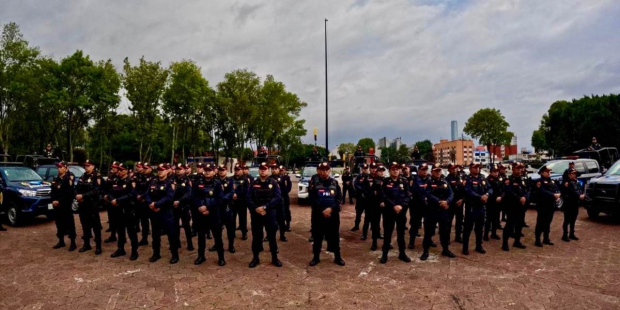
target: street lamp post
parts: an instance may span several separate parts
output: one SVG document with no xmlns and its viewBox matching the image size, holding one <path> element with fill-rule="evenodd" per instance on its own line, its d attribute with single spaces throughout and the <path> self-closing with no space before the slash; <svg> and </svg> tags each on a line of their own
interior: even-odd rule
<svg viewBox="0 0 620 310">
<path fill-rule="evenodd" d="M 329 153 L 328 132 L 328 81 L 327 60 L 327 36 L 326 25 L 328 20 L 329 19 L 325 18 L 325 74 L 326 94 L 325 98 L 326 108 L 326 133 L 325 131 L 326 137 L 326 149 L 327 157 L 329 157 Z"/>
</svg>

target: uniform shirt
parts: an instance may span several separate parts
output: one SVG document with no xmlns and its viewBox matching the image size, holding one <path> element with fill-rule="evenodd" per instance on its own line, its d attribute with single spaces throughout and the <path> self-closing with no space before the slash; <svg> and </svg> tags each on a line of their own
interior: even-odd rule
<svg viewBox="0 0 620 310">
<path fill-rule="evenodd" d="M 419 175 L 415 175 L 412 189 L 413 201 L 417 204 L 423 205 L 427 204 L 427 191 L 428 185 L 432 178 L 428 175 L 422 179 Z"/>
<path fill-rule="evenodd" d="M 468 204 L 473 207 L 480 207 L 486 204 L 481 201 L 481 197 L 485 195 L 491 196 L 493 193 L 491 188 L 484 178 L 479 173 L 477 176 L 469 175 L 466 180 L 465 187 L 465 196 Z"/>
<path fill-rule="evenodd" d="M 519 176 L 512 175 L 507 179 L 503 179 L 502 201 L 507 204 L 516 205 L 520 205 L 520 199 L 522 198 L 529 199 L 529 193 L 526 182 Z"/>
<path fill-rule="evenodd" d="M 368 177 L 370 175 L 367 173 L 360 173 L 355 179 L 353 183 L 355 191 L 359 196 L 363 198 L 366 197 L 364 193 L 364 188 L 363 190 L 364 183 Z"/>
<path fill-rule="evenodd" d="M 279 184 L 281 190 L 281 194 L 284 195 L 288 195 L 292 189 L 292 183 L 290 177 L 287 175 L 281 175 L 283 176 L 279 176 L 277 180 Z"/>
<path fill-rule="evenodd" d="M 449 174 L 445 179 L 445 180 L 449 185 L 450 186 L 454 196 L 453 199 L 453 203 L 456 203 L 457 201 L 465 198 L 465 183 L 463 179 L 457 173 L 453 174 Z"/>
<path fill-rule="evenodd" d="M 369 189 L 369 196 L 372 200 L 372 201 L 376 203 L 380 203 L 383 197 L 383 192 L 382 188 L 384 179 L 385 178 L 377 176 L 373 177 L 371 175 L 368 179 Z"/>
<path fill-rule="evenodd" d="M 218 176 L 219 177 L 216 177 L 221 184 L 223 189 L 221 201 L 221 207 L 225 207 L 224 208 L 230 204 L 232 200 L 234 192 L 234 182 L 232 178 L 226 177 L 222 178 Z"/>
<path fill-rule="evenodd" d="M 561 193 L 565 203 L 570 203 L 575 204 L 580 198 L 580 196 L 583 192 L 579 183 L 578 179 L 573 180 L 567 179 L 569 180 L 564 181 L 560 187 Z"/>
<path fill-rule="evenodd" d="M 555 181 L 550 178 L 541 177 L 536 183 L 536 185 L 539 189 L 539 196 L 540 202 L 549 203 L 554 203 L 555 199 L 554 195 L 560 193 L 559 189 Z"/>
<path fill-rule="evenodd" d="M 129 177 L 123 178 L 114 178 L 111 187 L 109 194 L 109 200 L 111 201 L 116 200 L 118 205 L 122 207 L 129 207 L 135 198 L 135 185 Z"/>
<path fill-rule="evenodd" d="M 279 186 L 276 180 L 268 177 L 263 182 L 260 177 L 251 183 L 251 185 L 248 191 L 248 207 L 252 212 L 256 212 L 254 210 L 259 207 L 265 207 L 265 211 L 275 211 L 281 202 L 281 194 Z"/>
<path fill-rule="evenodd" d="M 136 177 L 136 193 L 142 197 L 146 196 L 147 191 L 149 190 L 149 186 L 152 180 L 155 178 L 153 174 L 136 174 L 135 179 Z"/>
<path fill-rule="evenodd" d="M 96 202 L 99 198 L 100 193 L 100 189 L 103 185 L 103 181 L 101 176 L 98 172 L 94 171 L 90 173 L 84 173 L 79 179 L 79 181 L 75 188 L 77 194 L 81 194 L 84 202 L 88 202 L 92 203 Z"/>
<path fill-rule="evenodd" d="M 410 199 L 410 190 L 408 181 L 404 177 L 399 177 L 395 180 L 390 177 L 383 180 L 382 186 L 382 190 L 383 196 L 381 201 L 386 205 L 384 206 L 392 211 L 394 206 L 399 205 L 403 207 L 403 208 L 409 205 Z"/>
<path fill-rule="evenodd" d="M 429 206 L 432 208 L 439 208 L 439 201 L 447 201 L 448 204 L 451 204 L 454 198 L 454 195 L 451 188 L 445 179 L 440 177 L 436 179 L 431 177 L 425 184 L 424 190 L 426 194 L 425 193 L 425 197 L 427 197 Z"/>
<path fill-rule="evenodd" d="M 352 185 L 353 177 L 350 172 L 345 172 L 342 176 L 343 187 L 351 187 Z"/>
<path fill-rule="evenodd" d="M 356 158 L 356 163 L 361 164 L 365 163 L 364 162 L 365 153 L 363 152 L 364 151 L 358 150 L 354 153 L 354 157 Z"/>
<path fill-rule="evenodd" d="M 328 208 L 332 208 L 332 212 L 340 212 L 341 197 L 342 199 L 340 187 L 335 179 L 329 177 L 326 179 L 319 178 L 316 182 L 312 190 L 313 192 L 312 198 L 313 196 L 312 207 L 313 211 L 319 211 L 321 212 Z"/>
<path fill-rule="evenodd" d="M 167 178 L 163 180 L 157 179 L 150 181 L 149 188 L 146 194 L 145 199 L 148 205 L 154 203 L 155 208 L 164 210 L 171 209 L 173 205 L 176 185 L 175 185 L 174 181 Z"/>
<path fill-rule="evenodd" d="M 249 188 L 250 182 L 248 178 L 244 175 L 240 175 L 242 176 L 233 176 L 232 179 L 234 183 L 234 192 L 237 196 L 237 201 L 245 201 L 247 198 L 247 192 Z"/>
<path fill-rule="evenodd" d="M 502 196 L 502 192 L 503 184 L 504 179 L 500 176 L 496 177 L 492 175 L 489 175 L 486 180 L 490 187 L 491 187 L 492 193 L 489 197 L 489 202 L 494 203 L 495 203 L 497 198 Z"/>
<path fill-rule="evenodd" d="M 188 204 L 191 200 L 191 182 L 189 178 L 184 175 L 180 176 L 175 175 L 172 180 L 175 185 L 175 191 L 173 201 L 179 201 L 180 204 Z"/>
<path fill-rule="evenodd" d="M 209 212 L 217 214 L 221 201 L 223 193 L 223 188 L 220 182 L 215 177 L 208 179 L 202 174 L 197 174 L 195 178 L 192 182 L 192 196 L 193 206 L 195 210 L 202 206 L 206 206 Z"/>
<path fill-rule="evenodd" d="M 57 176 L 52 180 L 51 195 L 52 201 L 57 201 L 63 205 L 71 205 L 75 196 L 74 187 L 74 182 L 75 178 L 73 174 L 68 170 L 62 177 Z"/>
</svg>

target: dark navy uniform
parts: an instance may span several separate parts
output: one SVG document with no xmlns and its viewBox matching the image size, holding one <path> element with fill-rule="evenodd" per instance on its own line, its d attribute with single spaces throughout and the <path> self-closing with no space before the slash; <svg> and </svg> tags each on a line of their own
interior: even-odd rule
<svg viewBox="0 0 620 310">
<path fill-rule="evenodd" d="M 377 247 L 377 240 L 381 237 L 380 234 L 381 212 L 380 205 L 383 193 L 382 192 L 382 186 L 384 178 L 382 177 L 370 175 L 366 180 L 364 187 L 367 198 L 366 213 L 364 227 L 367 227 L 366 221 L 369 220 L 372 231 L 372 243 L 371 250 L 375 250 Z"/>
<path fill-rule="evenodd" d="M 312 230 L 313 242 L 313 250 L 314 258 L 318 260 L 322 247 L 324 238 L 328 244 L 328 249 L 334 252 L 336 259 L 340 258 L 339 234 L 340 220 L 339 214 L 342 196 L 341 189 L 337 181 L 330 177 L 324 179 L 319 177 L 312 189 L 311 220 L 313 228 Z M 327 218 L 323 213 L 327 208 L 331 208 L 331 214 Z"/>
<path fill-rule="evenodd" d="M 287 241 L 287 238 L 285 236 L 286 228 L 284 212 L 284 202 L 283 197 L 281 196 L 279 205 L 276 208 L 276 219 L 278 226 L 278 227 L 280 234 L 280 240 L 283 241 Z M 282 196 L 282 179 L 278 174 L 273 174 L 268 177 L 271 178 L 278 183 L 278 187 L 280 188 L 280 192 Z"/>
<path fill-rule="evenodd" d="M 538 188 L 537 211 L 537 219 L 535 231 L 536 243 L 537 246 L 541 246 L 540 241 L 541 235 L 544 235 L 543 243 L 553 245 L 549 238 L 551 221 L 552 222 L 556 207 L 556 200 L 555 195 L 560 193 L 559 189 L 555 181 L 550 178 L 541 177 L 535 184 Z"/>
<path fill-rule="evenodd" d="M 149 210 L 148 205 L 144 197 L 145 197 L 149 189 L 149 186 L 154 177 L 152 173 L 148 174 L 144 173 L 139 173 L 141 174 L 136 174 L 136 182 L 135 180 L 137 197 L 138 197 L 136 204 L 136 211 L 137 215 L 141 228 L 141 236 L 140 245 L 148 245 L 148 236 L 150 233 L 150 225 Z"/>
<path fill-rule="evenodd" d="M 451 205 L 450 206 L 450 214 L 451 218 L 450 223 L 454 218 L 455 220 L 454 224 L 455 228 L 455 242 L 462 242 L 462 234 L 464 221 L 465 189 L 464 185 L 465 183 L 458 174 L 459 173 L 450 173 L 445 179 L 451 188 L 453 192 L 454 197 Z M 456 203 L 460 201 L 460 205 Z"/>
<path fill-rule="evenodd" d="M 191 190 L 192 188 L 190 179 L 184 174 L 182 175 L 175 175 L 172 180 L 175 185 L 175 191 L 173 200 L 174 202 L 178 201 L 179 202 L 178 206 L 173 207 L 174 225 L 177 231 L 176 234 L 179 238 L 178 244 L 180 248 L 180 229 L 182 225 L 187 243 L 187 248 L 190 252 L 194 249 L 192 239 L 192 232 L 190 223 L 191 217 L 190 213 L 191 197 Z M 181 224 L 178 224 L 180 220 Z"/>
<path fill-rule="evenodd" d="M 482 247 L 483 228 L 485 223 L 486 203 L 481 200 L 483 196 L 491 197 L 493 191 L 481 174 L 475 176 L 471 175 L 466 179 L 465 188 L 465 222 L 463 236 L 463 254 L 467 255 L 469 251 L 469 239 L 472 229 L 475 231 L 476 246 L 475 250 L 483 254 L 486 252 Z"/>
<path fill-rule="evenodd" d="M 342 176 L 342 180 L 343 184 L 342 188 L 343 190 L 343 195 L 342 199 L 343 203 L 346 202 L 347 192 L 349 193 L 349 200 L 350 204 L 353 204 L 354 187 L 353 186 L 353 177 L 351 173 L 347 171 L 345 171 Z"/>
<path fill-rule="evenodd" d="M 501 198 L 504 181 L 503 177 L 500 176 L 496 177 L 492 175 L 489 175 L 486 180 L 491 188 L 492 192 L 487 203 L 485 229 L 484 236 L 484 240 L 489 240 L 489 233 L 491 233 L 491 237 L 498 240 L 500 239 L 497 235 L 497 230 L 500 226 L 500 214 L 502 202 L 497 202 L 497 198 Z"/>
<path fill-rule="evenodd" d="M 168 238 L 169 246 L 172 257 L 170 262 L 174 263 L 178 262 L 178 249 L 179 247 L 178 224 L 174 222 L 173 210 L 172 212 L 176 185 L 173 180 L 167 178 L 163 180 L 158 178 L 151 181 L 147 194 L 145 198 L 148 205 L 154 204 L 154 209 L 150 209 L 150 216 L 152 227 L 152 241 L 153 255 L 151 258 L 151 263 L 160 258 L 160 251 L 161 237 L 162 233 L 166 234 Z"/>
<path fill-rule="evenodd" d="M 428 210 L 429 212 L 427 195 L 428 185 L 431 180 L 430 173 L 427 176 L 423 178 L 418 175 L 414 177 L 411 189 L 412 195 L 412 199 L 410 203 L 409 210 L 410 221 L 409 222 L 410 226 L 409 235 L 410 235 L 409 248 L 412 249 L 415 247 L 415 238 L 417 237 L 419 230 L 422 225 L 422 217 L 424 219 Z M 425 223 L 423 227 L 427 227 Z M 431 239 L 431 244 L 433 243 Z"/>
<path fill-rule="evenodd" d="M 99 214 L 98 203 L 100 199 L 100 189 L 103 183 L 101 175 L 97 172 L 93 170 L 93 173 L 85 173 L 80 177 L 75 189 L 76 189 L 76 194 L 82 195 L 82 201 L 79 205 L 78 211 L 83 233 L 84 247 L 80 251 L 82 252 L 90 249 L 90 240 L 94 233 L 94 242 L 95 240 L 97 254 L 101 254 L 101 233 L 102 227 Z"/>
<path fill-rule="evenodd" d="M 248 212 L 247 201 L 247 193 L 249 188 L 250 182 L 249 178 L 244 175 L 239 176 L 233 176 L 232 179 L 234 183 L 234 195 L 236 195 L 236 199 L 233 199 L 234 222 L 236 222 L 237 215 L 239 219 L 239 225 L 237 229 L 241 230 L 242 234 L 242 240 L 247 240 L 247 216 Z"/>
<path fill-rule="evenodd" d="M 353 231 L 359 230 L 359 225 L 361 221 L 361 217 L 365 210 L 365 206 L 367 203 L 365 194 L 363 186 L 365 182 L 369 175 L 368 173 L 361 173 L 353 180 L 353 185 L 355 189 L 356 198 L 356 202 L 355 209 L 356 213 Z M 368 229 L 367 221 L 365 221 L 364 224 L 363 236 L 366 237 Z"/>
<path fill-rule="evenodd" d="M 383 181 L 382 188 L 383 196 L 381 197 L 383 216 L 384 240 L 383 245 L 383 256 L 381 262 L 384 263 L 387 261 L 387 255 L 391 246 L 392 233 L 395 225 L 397 230 L 397 239 L 398 247 L 401 259 L 405 260 L 405 233 L 407 222 L 407 210 L 410 200 L 410 190 L 408 182 L 404 177 L 398 177 L 395 179 L 388 177 Z M 401 206 L 402 208 L 399 213 L 396 213 L 394 206 Z"/>
<path fill-rule="evenodd" d="M 523 224 L 523 218 L 525 217 L 526 207 L 528 203 L 530 193 L 529 192 L 526 183 L 521 176 L 517 176 L 513 173 L 508 179 L 504 179 L 503 189 L 502 193 L 503 211 L 506 215 L 506 224 L 503 231 L 503 243 L 502 250 L 509 251 L 508 240 L 514 231 L 514 247 L 523 248 L 525 247 L 520 241 Z M 521 199 L 525 199 L 525 203 L 521 203 Z"/>
<path fill-rule="evenodd" d="M 234 253 L 235 251 L 234 246 L 234 242 L 236 230 L 234 218 L 233 213 L 233 208 L 232 204 L 234 192 L 234 182 L 232 178 L 226 177 L 223 178 L 218 176 L 218 180 L 221 184 L 223 188 L 222 197 L 220 203 L 220 215 L 222 222 L 226 229 L 229 246 L 229 252 Z"/>
<path fill-rule="evenodd" d="M 281 205 L 281 194 L 279 186 L 276 180 L 267 177 L 264 181 L 259 177 L 252 182 L 248 192 L 248 207 L 250 211 L 252 231 L 252 248 L 254 260 L 258 260 L 259 253 L 263 250 L 263 229 L 266 230 L 273 261 L 277 261 L 277 257 L 278 249 L 276 239 L 276 232 L 278 228 L 276 220 L 276 214 L 277 210 Z M 259 207 L 264 207 L 266 212 L 265 216 L 260 214 L 255 210 Z"/>
<path fill-rule="evenodd" d="M 285 224 L 285 230 L 290 232 L 290 225 L 292 220 L 292 216 L 290 208 L 290 193 L 292 189 L 292 182 L 289 175 L 285 173 L 285 174 L 280 176 L 279 184 L 283 201 L 284 218 Z"/>
<path fill-rule="evenodd" d="M 449 205 L 452 203 L 454 196 L 451 188 L 445 180 L 446 179 L 439 177 L 441 178 L 430 178 L 425 185 L 424 190 L 428 203 L 428 205 L 424 219 L 424 232 L 423 247 L 424 251 L 423 256 L 428 257 L 428 250 L 430 249 L 436 226 L 439 225 L 440 242 L 445 253 L 449 252 L 450 234 L 451 227 L 449 206 L 446 210 L 440 206 L 440 201 L 446 201 Z"/>
<path fill-rule="evenodd" d="M 66 232 L 71 242 L 71 249 L 74 250 L 76 246 L 75 245 L 76 232 L 72 206 L 75 196 L 74 187 L 75 177 L 67 168 L 67 172 L 62 177 L 58 176 L 53 179 L 51 189 L 51 199 L 58 202 L 58 206 L 54 207 L 55 222 L 57 230 L 57 236 L 59 240 L 58 244 L 54 248 L 65 247 L 64 238 Z"/>
<path fill-rule="evenodd" d="M 579 204 L 581 200 L 580 196 L 583 194 L 581 187 L 577 179 L 571 181 L 569 177 L 561 186 L 561 189 L 563 201 L 562 209 L 564 214 L 563 229 L 563 235 L 562 240 L 566 241 L 573 240 L 579 240 L 575 235 L 575 224 L 579 210 Z M 569 226 L 570 228 L 570 240 L 569 237 Z M 576 174 L 576 171 L 572 172 Z"/>
<path fill-rule="evenodd" d="M 110 236 L 103 241 L 106 243 L 117 242 L 116 234 L 117 236 L 118 224 L 117 224 L 120 220 L 120 213 L 118 208 L 112 207 L 110 202 L 109 195 L 117 177 L 115 174 L 109 172 L 107 180 L 104 180 L 103 186 L 101 188 L 102 195 L 107 198 L 103 202 L 107 209 L 108 221 L 108 231 L 110 232 Z M 115 166 L 115 163 L 111 164 Z"/>
<path fill-rule="evenodd" d="M 118 177 L 113 179 L 110 191 L 108 195 L 111 202 L 116 200 L 117 206 L 110 206 L 111 208 L 115 208 L 118 216 L 117 220 L 118 248 L 117 252 L 113 253 L 113 257 L 125 255 L 124 246 L 126 242 L 126 233 L 130 240 L 132 251 L 132 258 L 137 259 L 138 242 L 135 221 L 136 214 L 134 205 L 135 193 L 135 189 L 134 185 L 129 177 L 122 178 Z"/>
<path fill-rule="evenodd" d="M 215 247 L 218 253 L 218 260 L 220 265 L 225 264 L 224 257 L 224 253 L 222 237 L 222 224 L 220 216 L 220 206 L 223 192 L 223 188 L 221 184 L 215 177 L 208 179 L 202 174 L 198 174 L 192 183 L 192 193 L 193 203 L 192 214 L 194 214 L 194 221 L 196 222 L 198 238 L 198 257 L 194 264 L 200 264 L 205 261 L 206 235 L 209 230 L 212 232 L 215 243 Z M 198 210 L 201 206 L 205 206 L 208 212 L 207 216 Z"/>
</svg>

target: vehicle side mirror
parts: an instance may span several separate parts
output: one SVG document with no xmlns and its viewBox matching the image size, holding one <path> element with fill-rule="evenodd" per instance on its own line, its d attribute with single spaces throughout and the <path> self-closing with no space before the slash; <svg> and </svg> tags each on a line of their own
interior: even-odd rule
<svg viewBox="0 0 620 310">
<path fill-rule="evenodd" d="M 301 174 L 295 174 L 296 178 L 301 178 Z"/>
</svg>

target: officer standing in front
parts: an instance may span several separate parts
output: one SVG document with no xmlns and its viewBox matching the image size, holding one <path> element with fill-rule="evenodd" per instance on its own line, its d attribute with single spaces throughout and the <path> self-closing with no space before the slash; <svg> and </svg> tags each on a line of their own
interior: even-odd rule
<svg viewBox="0 0 620 310">
<path fill-rule="evenodd" d="M 339 242 L 340 216 L 339 218 L 341 199 L 341 190 L 337 181 L 330 176 L 331 166 L 326 162 L 322 162 L 317 169 L 320 178 L 312 189 L 313 196 L 311 216 L 313 241 L 313 258 L 309 264 L 311 266 L 317 265 L 320 261 L 320 254 L 322 247 L 323 239 L 327 240 L 328 248 L 334 253 L 335 257 L 334 262 L 343 267 L 345 263 L 341 256 Z"/>
<path fill-rule="evenodd" d="M 385 167 L 381 164 L 371 163 L 371 176 L 367 178 L 366 184 L 365 186 L 369 199 L 366 211 L 367 217 L 369 219 L 372 231 L 372 242 L 371 251 L 375 251 L 377 248 L 377 239 L 383 239 L 380 233 L 381 218 L 382 216 L 380 206 L 383 193 L 382 190 L 382 186 L 384 178 Z"/>
<path fill-rule="evenodd" d="M 248 191 L 250 182 L 248 178 L 243 172 L 243 166 L 237 163 L 234 168 L 234 175 L 232 179 L 234 183 L 234 191 L 232 205 L 233 203 L 233 212 L 234 218 L 233 223 L 236 223 L 236 218 L 239 217 L 239 225 L 236 230 L 241 230 L 242 235 L 241 240 L 247 240 L 247 216 L 248 212 L 247 203 L 247 191 Z"/>
<path fill-rule="evenodd" d="M 67 232 L 71 243 L 70 244 L 69 251 L 74 251 L 77 247 L 75 242 L 76 234 L 72 205 L 75 196 L 74 187 L 75 176 L 68 170 L 67 164 L 63 161 L 56 163 L 58 170 L 58 176 L 53 180 L 51 194 L 52 204 L 54 209 L 56 228 L 57 226 L 57 235 L 59 242 L 53 246 L 53 249 L 57 249 L 65 247 L 64 236 Z"/>
<path fill-rule="evenodd" d="M 231 253 L 235 253 L 234 241 L 236 232 L 236 225 L 232 209 L 233 208 L 232 204 L 234 193 L 234 182 L 232 178 L 227 177 L 227 170 L 226 165 L 221 164 L 218 168 L 218 174 L 217 178 L 224 188 L 220 202 L 220 215 L 222 223 L 226 229 L 229 246 L 227 250 Z M 215 251 L 217 247 L 213 247 L 208 250 L 211 251 Z"/>
<path fill-rule="evenodd" d="M 400 172 L 402 168 L 398 163 L 392 161 L 389 172 L 390 176 L 383 181 L 382 188 L 383 193 L 380 205 L 383 215 L 384 240 L 383 241 L 383 253 L 379 263 L 385 264 L 388 259 L 388 253 L 391 247 L 392 234 L 395 226 L 397 230 L 397 240 L 399 252 L 398 258 L 402 261 L 411 263 L 411 259 L 406 254 L 405 233 L 407 222 L 407 209 L 410 199 L 410 191 L 408 182 L 405 178 L 401 177 Z"/>
<path fill-rule="evenodd" d="M 292 216 L 290 208 L 290 193 L 292 189 L 292 182 L 286 170 L 286 167 L 280 164 L 279 169 L 280 180 L 279 184 L 281 189 L 281 193 L 283 200 L 284 217 L 285 225 L 285 230 L 290 233 L 291 227 Z"/>
<path fill-rule="evenodd" d="M 353 177 L 351 173 L 349 168 L 348 167 L 344 169 L 344 172 L 341 177 L 342 178 L 343 186 L 343 196 L 342 198 L 343 204 L 346 202 L 347 192 L 349 193 L 349 200 L 350 204 L 353 204 L 353 196 L 354 192 L 353 185 Z"/>
<path fill-rule="evenodd" d="M 502 250 L 509 251 L 508 243 L 510 236 L 514 233 L 514 239 L 513 247 L 524 249 L 527 247 L 520 242 L 522 229 L 523 219 L 525 215 L 527 203 L 529 199 L 529 194 L 526 184 L 521 175 L 521 166 L 515 162 L 512 166 L 512 174 L 508 179 L 504 179 L 504 184 L 502 194 L 503 211 L 506 215 L 506 224 L 503 231 L 503 241 Z"/>
<path fill-rule="evenodd" d="M 577 178 L 577 171 L 574 169 L 569 169 L 568 174 L 568 179 L 564 181 L 561 187 L 563 202 L 562 210 L 564 214 L 563 229 L 563 235 L 562 240 L 566 242 L 570 242 L 570 240 L 579 240 L 575 234 L 575 223 L 578 215 L 579 205 L 585 198 L 584 194 Z M 570 236 L 569 233 L 569 226 L 570 228 Z"/>
<path fill-rule="evenodd" d="M 442 246 L 442 255 L 451 258 L 457 257 L 449 250 L 450 238 L 450 230 L 451 228 L 449 207 L 454 197 L 451 188 L 442 176 L 442 169 L 436 164 L 432 170 L 432 176 L 423 188 L 428 202 L 428 207 L 425 213 L 424 222 L 423 254 L 421 255 L 420 260 L 424 261 L 428 259 L 429 255 L 429 250 L 433 243 L 432 238 L 435 233 L 436 226 L 439 226 L 440 241 Z"/>
<path fill-rule="evenodd" d="M 410 207 L 409 211 L 410 219 L 409 223 L 410 227 L 409 233 L 410 237 L 408 248 L 412 250 L 415 246 L 415 239 L 417 236 L 422 223 L 422 219 L 428 210 L 427 187 L 431 179 L 428 173 L 428 165 L 424 163 L 418 167 L 418 173 L 414 178 L 413 185 L 411 190 L 412 194 L 412 200 L 410 203 Z M 430 246 L 435 247 L 437 246 L 430 238 Z M 426 224 L 424 224 L 424 229 L 426 232 Z"/>
<path fill-rule="evenodd" d="M 198 256 L 194 263 L 195 265 L 199 265 L 206 261 L 205 253 L 206 243 L 206 237 L 208 229 L 212 231 L 216 249 L 218 254 L 218 266 L 225 266 L 223 243 L 222 238 L 222 225 L 220 217 L 220 206 L 223 190 L 221 183 L 215 177 L 215 173 L 212 166 L 199 163 L 197 165 L 197 173 L 192 183 L 193 188 L 192 191 L 193 205 L 192 214 L 195 214 L 193 219 L 196 223 L 198 238 Z"/>
<path fill-rule="evenodd" d="M 458 173 L 458 166 L 452 163 L 448 167 L 449 174 L 445 179 L 451 188 L 454 196 L 450 209 L 451 218 L 450 222 L 452 223 L 452 219 L 456 219 L 455 222 L 455 242 L 462 242 L 462 236 L 464 216 L 464 205 L 465 191 L 464 182 Z"/>
<path fill-rule="evenodd" d="M 116 181 L 118 171 L 117 166 L 118 164 L 115 160 L 110 166 L 107 181 L 106 179 L 102 187 L 103 197 L 103 201 L 106 206 L 107 210 L 108 217 L 109 227 L 105 232 L 110 232 L 110 236 L 104 240 L 104 243 L 108 243 L 117 242 L 116 234 L 118 229 L 117 224 L 120 220 L 120 211 L 116 208 L 112 208 L 110 204 L 109 194 L 111 190 L 113 185 Z"/>
<path fill-rule="evenodd" d="M 355 231 L 359 230 L 359 226 L 361 222 L 361 216 L 365 211 L 367 203 L 367 199 L 366 194 L 364 190 L 364 183 L 369 176 L 369 168 L 368 164 L 363 163 L 362 166 L 362 172 L 354 179 L 353 184 L 355 189 L 356 199 L 355 211 L 356 211 L 354 226 L 350 231 Z M 366 240 L 367 236 L 368 228 L 367 222 L 365 219 L 362 234 L 362 240 Z"/>
<path fill-rule="evenodd" d="M 288 240 L 285 235 L 286 229 L 284 210 L 284 201 L 282 197 L 280 203 L 276 210 L 276 218 L 280 234 L 280 241 L 286 242 Z M 282 195 L 283 191 L 282 186 L 284 185 L 279 173 L 279 169 L 278 165 L 274 164 L 271 167 L 271 174 L 270 178 L 271 178 L 277 182 L 279 186 L 281 195 Z"/>
<path fill-rule="evenodd" d="M 118 249 L 110 256 L 113 258 L 126 255 L 124 248 L 126 241 L 126 231 L 130 240 L 131 246 L 131 253 L 130 260 L 136 260 L 138 257 L 138 244 L 135 220 L 136 214 L 134 204 L 134 200 L 136 196 L 135 191 L 135 185 L 128 176 L 128 170 L 121 162 L 114 166 L 118 172 L 118 177 L 114 179 L 109 193 L 109 197 L 111 208 L 115 208 L 118 213 L 117 233 L 118 235 Z"/>
<path fill-rule="evenodd" d="M 500 217 L 503 182 L 503 178 L 499 176 L 499 167 L 495 164 L 491 169 L 489 175 L 486 180 L 492 191 L 486 206 L 486 217 L 483 241 L 489 241 L 489 233 L 491 233 L 491 238 L 498 240 L 502 239 L 496 233 L 500 223 Z"/>
<path fill-rule="evenodd" d="M 180 228 L 182 225 L 186 238 L 188 251 L 193 251 L 194 249 L 192 238 L 192 234 L 190 222 L 191 218 L 190 214 L 191 190 L 191 181 L 187 176 L 185 172 L 185 167 L 182 163 L 175 166 L 175 176 L 172 181 L 175 183 L 175 190 L 173 202 L 173 207 L 174 225 L 177 230 L 176 234 L 179 238 L 178 245 L 181 246 L 180 237 Z M 179 219 L 181 222 L 181 226 L 179 224 Z"/>
<path fill-rule="evenodd" d="M 558 187 L 555 181 L 550 178 L 551 169 L 544 165 L 540 170 L 541 178 L 535 183 L 539 191 L 537 203 L 537 220 L 535 230 L 535 245 L 542 248 L 543 244 L 550 245 L 554 245 L 550 239 L 550 227 L 555 211 L 557 202 L 562 198 Z M 545 235 L 542 244 L 541 242 L 541 235 Z"/>
<path fill-rule="evenodd" d="M 485 255 L 486 252 L 482 246 L 482 238 L 485 220 L 486 206 L 488 199 L 493 193 L 491 188 L 484 178 L 479 174 L 480 165 L 473 163 L 470 166 L 470 174 L 466 180 L 465 189 L 465 197 L 466 201 L 465 206 L 465 224 L 463 238 L 463 248 L 462 252 L 465 256 L 469 254 L 469 239 L 472 229 L 475 231 L 475 236 L 476 244 L 475 251 Z"/>
<path fill-rule="evenodd" d="M 100 198 L 100 188 L 103 183 L 101 175 L 95 171 L 95 165 L 87 159 L 84 165 L 85 171 L 79 180 L 76 186 L 76 200 L 79 206 L 78 210 L 80 221 L 82 226 L 84 245 L 78 252 L 84 252 L 92 249 L 90 241 L 94 233 L 94 239 L 96 246 L 95 254 L 98 255 L 102 253 L 101 242 L 102 242 L 101 233 L 102 228 L 99 213 L 98 203 Z"/>
<path fill-rule="evenodd" d="M 276 238 L 277 225 L 276 220 L 276 210 L 281 202 L 281 197 L 278 183 L 273 179 L 269 177 L 269 166 L 264 162 L 259 165 L 259 177 L 252 182 L 248 192 L 248 206 L 251 216 L 253 258 L 249 265 L 250 269 L 256 267 L 260 262 L 259 255 L 263 248 L 263 229 L 266 228 L 272 259 L 272 264 L 277 267 L 281 267 L 282 265 L 278 258 L 278 250 Z"/>
<path fill-rule="evenodd" d="M 150 164 L 145 162 L 139 164 L 140 169 L 139 170 L 140 174 L 136 174 L 136 214 L 139 219 L 141 226 L 141 239 L 139 243 L 140 246 L 148 245 L 148 236 L 150 233 L 150 228 L 149 209 L 144 197 L 149 189 L 149 186 L 154 177 L 152 172 L 152 168 Z"/>
<path fill-rule="evenodd" d="M 168 179 L 169 172 L 168 168 L 165 164 L 160 164 L 157 169 L 157 178 L 150 183 L 149 188 L 145 197 L 148 206 L 150 210 L 150 215 L 152 227 L 152 245 L 153 253 L 149 261 L 153 263 L 161 258 L 160 252 L 162 232 L 167 235 L 171 254 L 170 264 L 177 264 L 179 260 L 178 248 L 179 249 L 178 223 L 175 223 L 172 209 L 173 207 L 176 186 L 173 180 Z"/>
</svg>

